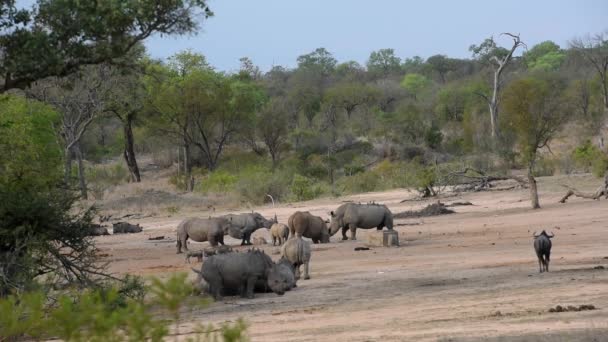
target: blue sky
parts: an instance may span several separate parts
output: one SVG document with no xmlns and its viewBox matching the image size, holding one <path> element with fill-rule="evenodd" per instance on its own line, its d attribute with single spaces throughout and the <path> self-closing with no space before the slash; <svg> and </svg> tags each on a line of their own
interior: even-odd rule
<svg viewBox="0 0 608 342">
<path fill-rule="evenodd" d="M 474 0 L 424 0 L 420 1 L 394 0 L 256 0 L 210 0 L 209 4 L 216 16 L 205 21 L 199 34 L 191 37 L 154 37 L 146 42 L 151 57 L 165 58 L 187 48 L 205 54 L 209 62 L 219 70 L 232 71 L 239 68 L 239 58 L 248 56 L 265 71 L 273 65 L 295 67 L 297 56 L 310 52 L 319 47 L 325 47 L 340 61 L 354 60 L 364 64 L 371 51 L 393 47 L 400 58 L 418 56 L 426 57 L 436 54 L 445 54 L 452 57 L 471 57 L 468 48 L 493 34 L 496 38 L 502 32 L 521 33 L 521 38 L 530 47 L 544 40 L 552 40 L 564 47 L 574 37 L 608 30 L 608 0 L 510 0 L 506 1 Z M 505 37 L 496 40 L 506 46 L 511 42 Z M 34 0 L 19 0 L 21 4 L 31 4 Z"/>
</svg>

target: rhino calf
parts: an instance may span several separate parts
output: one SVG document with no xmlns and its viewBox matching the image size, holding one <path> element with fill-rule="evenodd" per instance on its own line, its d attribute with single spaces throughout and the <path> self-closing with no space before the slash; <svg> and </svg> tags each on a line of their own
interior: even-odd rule
<svg viewBox="0 0 608 342">
<path fill-rule="evenodd" d="M 330 236 L 326 221 L 325 221 L 320 217 L 312 215 L 310 212 L 303 212 L 297 211 L 288 218 L 288 226 L 290 230 L 290 239 L 294 237 L 306 237 L 312 239 L 313 243 L 330 243 Z"/>
<path fill-rule="evenodd" d="M 304 264 L 304 279 L 310 279 L 309 272 L 309 264 L 311 257 L 311 247 L 309 242 L 302 239 L 303 238 L 297 237 L 299 238 L 290 239 L 282 246 L 281 251 L 282 258 L 284 258 L 290 262 L 294 266 L 295 270 L 295 278 L 297 281 L 300 277 L 300 266 Z"/>
<path fill-rule="evenodd" d="M 535 233 L 533 234 L 534 240 L 534 246 L 535 252 L 537 256 L 539 264 L 539 272 L 543 273 L 544 271 L 549 272 L 550 255 L 552 246 L 552 243 L 550 239 L 554 237 L 554 234 L 549 235 L 543 230 L 540 234 L 536 235 Z"/>
<path fill-rule="evenodd" d="M 142 227 L 139 224 L 135 225 L 131 224 L 127 222 L 119 222 L 113 224 L 113 234 L 138 233 L 143 231 Z"/>
<path fill-rule="evenodd" d="M 289 228 L 287 225 L 279 223 L 275 223 L 270 227 L 270 232 L 272 240 L 272 245 L 275 246 L 277 242 L 279 246 L 283 245 L 284 242 L 288 239 L 289 235 Z"/>
</svg>

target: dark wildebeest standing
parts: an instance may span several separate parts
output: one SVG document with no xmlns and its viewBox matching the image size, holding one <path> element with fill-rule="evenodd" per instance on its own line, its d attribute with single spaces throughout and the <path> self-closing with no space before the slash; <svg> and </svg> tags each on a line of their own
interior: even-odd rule
<svg viewBox="0 0 608 342">
<path fill-rule="evenodd" d="M 539 272 L 549 271 L 550 254 L 552 245 L 552 243 L 550 239 L 554 237 L 554 234 L 549 235 L 543 230 L 539 235 L 533 234 L 534 238 L 534 248 L 538 259 L 539 265 Z"/>
</svg>

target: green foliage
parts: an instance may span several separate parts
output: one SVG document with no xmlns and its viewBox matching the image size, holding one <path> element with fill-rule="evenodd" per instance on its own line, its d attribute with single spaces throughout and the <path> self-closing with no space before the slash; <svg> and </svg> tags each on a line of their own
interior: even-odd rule
<svg viewBox="0 0 608 342">
<path fill-rule="evenodd" d="M 584 144 L 574 149 L 572 156 L 576 167 L 586 172 L 592 171 L 593 174 L 598 177 L 603 177 L 608 167 L 608 156 L 603 152 L 588 139 Z"/>
<path fill-rule="evenodd" d="M 323 193 L 323 189 L 319 184 L 315 184 L 314 180 L 310 178 L 297 174 L 295 174 L 291 183 L 290 187 L 290 191 L 292 200 L 297 201 L 304 201 L 313 199 L 319 196 Z"/>
<path fill-rule="evenodd" d="M 88 290 L 61 294 L 54 303 L 48 303 L 43 292 L 31 292 L 18 296 L 11 296 L 0 299 L 0 336 L 9 340 L 26 338 L 39 339 L 55 338 L 68 341 L 163 341 L 170 336 L 169 324 L 173 323 L 177 326 L 172 333 L 179 334 L 177 327 L 180 317 L 180 309 L 187 306 L 205 306 L 208 302 L 201 300 L 193 301 L 190 295 L 193 289 L 187 280 L 187 274 L 178 274 L 163 282 L 154 278 L 149 288 L 150 296 L 149 301 L 142 298 L 128 300 L 118 306 L 114 305 L 121 297 L 120 290 L 116 287 L 103 290 Z M 219 328 L 212 325 L 203 326 L 199 325 L 194 337 L 188 339 L 194 341 L 217 341 L 219 337 L 224 341 L 245 341 L 246 324 L 240 319 L 234 324 L 223 323 Z M 163 315 L 171 315 L 171 320 L 164 319 Z"/>
<path fill-rule="evenodd" d="M 257 204 L 266 202 L 271 200 L 265 195 L 270 194 L 276 200 L 284 200 L 288 195 L 288 187 L 291 180 L 291 173 L 278 169 L 272 170 L 268 167 L 259 167 L 250 167 L 245 169 L 239 174 L 238 181 L 236 185 L 236 191 L 246 201 Z"/>
<path fill-rule="evenodd" d="M 57 122 L 58 114 L 49 107 L 34 101 L 29 101 L 20 97 L 0 95 L 0 186 L 17 185 L 14 183 L 25 183 L 29 186 L 44 190 L 54 186 L 61 176 L 61 164 L 62 156 L 60 147 L 58 146 L 53 126 Z"/>
<path fill-rule="evenodd" d="M 233 190 L 238 180 L 237 176 L 225 171 L 221 170 L 217 170 L 211 173 L 210 173 L 208 177 L 203 179 L 197 183 L 195 190 L 207 193 L 207 192 L 220 193 L 225 193 L 229 192 Z"/>
<path fill-rule="evenodd" d="M 420 74 L 415 73 L 406 74 L 401 83 L 401 86 L 409 92 L 416 98 L 420 95 L 420 93 L 424 90 L 429 86 L 429 82 L 427 78 Z"/>
<path fill-rule="evenodd" d="M 329 75 L 334 69 L 338 61 L 333 57 L 331 53 L 324 48 L 318 48 L 312 52 L 308 54 L 302 55 L 297 58 L 298 67 L 303 69 L 307 69 L 310 71 L 319 73 L 323 75 Z"/>
<path fill-rule="evenodd" d="M 386 77 L 389 75 L 393 75 L 401 73 L 401 59 L 395 55 L 394 49 L 381 49 L 377 51 L 373 51 L 370 55 L 366 65 L 369 73 L 374 77 Z"/>
<path fill-rule="evenodd" d="M 532 70 L 551 71 L 558 69 L 567 56 L 563 53 L 558 45 L 551 41 L 545 41 L 536 45 L 531 49 L 524 53 L 523 57 L 524 61 L 528 68 Z"/>
<path fill-rule="evenodd" d="M 533 173 L 534 177 L 549 176 L 554 175 L 558 168 L 558 161 L 554 158 L 550 158 L 546 156 L 539 156 L 534 166 Z"/>
<path fill-rule="evenodd" d="M 108 1 L 98 2 L 67 0 L 38 0 L 31 9 L 21 11 L 14 15 L 15 5 L 13 1 L 1 1 L 0 6 L 0 22 L 3 28 L 0 38 L 0 48 L 3 52 L 0 68 L 0 73 L 3 78 L 0 82 L 0 93 L 12 88 L 24 88 L 36 80 L 51 76 L 63 76 L 74 72 L 82 65 L 102 63 L 108 61 L 116 61 L 127 54 L 137 44 L 156 33 L 173 35 L 191 33 L 197 30 L 201 17 L 206 18 L 212 15 L 204 0 L 183 0 L 158 2 L 140 1 Z"/>
<path fill-rule="evenodd" d="M 427 130 L 425 134 L 425 139 L 427 146 L 428 146 L 433 149 L 437 149 L 441 144 L 443 140 L 443 135 L 437 124 L 433 123 Z"/>
</svg>

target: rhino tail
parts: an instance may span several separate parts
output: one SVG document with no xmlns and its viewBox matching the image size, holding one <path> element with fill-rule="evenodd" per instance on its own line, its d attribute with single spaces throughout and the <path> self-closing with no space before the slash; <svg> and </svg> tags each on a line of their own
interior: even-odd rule
<svg viewBox="0 0 608 342">
<path fill-rule="evenodd" d="M 302 238 L 298 238 L 296 246 L 297 246 L 296 250 L 297 254 L 296 260 L 297 258 L 299 264 L 304 262 L 304 242 Z"/>
</svg>

